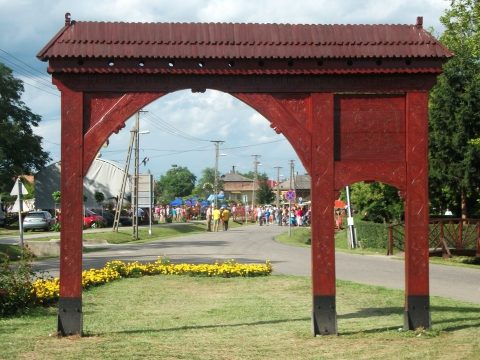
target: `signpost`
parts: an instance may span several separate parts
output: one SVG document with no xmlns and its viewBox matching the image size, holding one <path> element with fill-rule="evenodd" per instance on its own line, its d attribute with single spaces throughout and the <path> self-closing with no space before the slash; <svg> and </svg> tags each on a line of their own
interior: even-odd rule
<svg viewBox="0 0 480 360">
<path fill-rule="evenodd" d="M 292 221 L 291 216 L 291 205 L 292 201 L 294 201 L 296 197 L 296 194 L 294 190 L 289 190 L 285 193 L 285 197 L 289 202 L 288 218 L 289 232 L 289 238 L 291 235 L 291 225 Z"/>
<path fill-rule="evenodd" d="M 142 174 L 138 176 L 138 195 L 137 206 L 141 208 L 144 207 L 149 207 L 149 235 L 152 235 L 152 218 L 153 196 L 153 175 L 149 174 Z"/>
<path fill-rule="evenodd" d="M 24 247 L 23 230 L 22 211 L 23 213 L 23 194 L 28 194 L 27 190 L 23 184 L 20 179 L 20 177 L 18 177 L 15 184 L 10 193 L 11 196 L 17 196 L 17 201 L 19 205 L 18 208 L 18 219 L 19 225 L 20 241 L 20 245 L 22 248 Z"/>
</svg>

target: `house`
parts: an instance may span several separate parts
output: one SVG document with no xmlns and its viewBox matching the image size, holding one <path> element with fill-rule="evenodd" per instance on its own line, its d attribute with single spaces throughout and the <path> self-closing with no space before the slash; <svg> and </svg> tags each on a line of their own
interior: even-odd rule
<svg viewBox="0 0 480 360">
<path fill-rule="evenodd" d="M 296 174 L 293 178 L 292 184 L 290 184 L 290 179 L 280 183 L 279 188 L 282 195 L 283 195 L 289 190 L 295 190 L 297 199 L 302 198 L 302 201 L 306 201 L 310 200 L 311 194 L 310 195 L 311 183 L 311 178 L 308 174 L 302 175 Z"/>
<path fill-rule="evenodd" d="M 224 184 L 224 194 L 226 200 L 234 201 L 240 203 L 251 203 L 253 191 L 258 191 L 258 183 L 254 185 L 254 181 L 233 171 L 221 176 L 221 178 Z"/>
</svg>

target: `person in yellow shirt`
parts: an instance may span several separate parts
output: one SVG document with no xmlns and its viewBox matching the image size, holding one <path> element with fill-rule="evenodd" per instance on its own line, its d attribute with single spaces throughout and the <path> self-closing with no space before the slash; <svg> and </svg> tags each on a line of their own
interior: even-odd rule
<svg viewBox="0 0 480 360">
<path fill-rule="evenodd" d="M 221 217 L 221 213 L 219 209 L 215 206 L 213 211 L 212 212 L 213 223 L 214 223 L 213 231 L 218 232 L 219 228 L 220 219 Z"/>
<path fill-rule="evenodd" d="M 230 210 L 229 212 L 228 208 L 223 208 L 223 210 L 221 214 L 223 225 L 223 230 L 226 231 L 228 230 L 228 224 L 230 216 Z"/>
</svg>

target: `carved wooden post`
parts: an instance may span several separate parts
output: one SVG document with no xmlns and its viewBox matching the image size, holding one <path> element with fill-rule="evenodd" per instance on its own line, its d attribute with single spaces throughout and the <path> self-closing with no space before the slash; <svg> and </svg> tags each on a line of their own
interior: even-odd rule
<svg viewBox="0 0 480 360">
<path fill-rule="evenodd" d="M 429 243 L 428 239 L 429 227 L 428 178 L 428 92 L 409 92 L 406 96 L 406 123 L 407 127 L 406 148 L 406 163 L 407 167 L 406 176 L 405 228 L 405 278 L 406 284 L 404 322 L 404 329 L 415 329 L 419 327 L 430 328 L 431 324 L 430 317 L 429 294 Z"/>
<path fill-rule="evenodd" d="M 82 92 L 76 92 L 59 85 L 62 94 L 61 101 L 61 232 L 60 255 L 60 293 L 58 319 L 58 332 L 64 335 L 82 334 L 82 242 L 83 220 L 83 122 L 84 113 Z"/>
<path fill-rule="evenodd" d="M 311 165 L 312 219 L 312 242 L 311 246 L 312 256 L 313 314 L 313 329 L 314 335 L 337 334 L 335 271 L 334 224 L 334 202 L 335 198 L 334 183 L 334 99 L 333 94 L 311 94 L 312 104 L 312 148 Z"/>
</svg>

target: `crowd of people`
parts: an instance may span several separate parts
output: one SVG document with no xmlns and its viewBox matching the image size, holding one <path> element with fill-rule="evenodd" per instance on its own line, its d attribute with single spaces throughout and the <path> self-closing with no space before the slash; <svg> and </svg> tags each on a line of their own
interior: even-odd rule
<svg viewBox="0 0 480 360">
<path fill-rule="evenodd" d="M 266 205 L 268 206 L 257 206 L 253 212 L 253 215 L 257 224 L 261 226 L 264 225 L 273 225 L 286 226 L 290 225 L 295 226 L 309 226 L 311 217 L 311 209 L 309 205 L 293 204 L 292 206 L 286 205 L 278 208 L 274 206 Z"/>
<path fill-rule="evenodd" d="M 211 231 L 228 230 L 230 220 L 244 222 L 249 221 L 254 222 L 260 226 L 276 225 L 281 226 L 309 226 L 311 218 L 311 209 L 309 204 L 292 204 L 290 207 L 288 204 L 278 207 L 271 205 L 259 205 L 254 208 L 248 205 L 243 206 L 242 204 L 219 205 L 212 204 L 206 207 L 181 205 L 177 206 L 166 205 L 166 206 L 157 205 L 154 210 L 154 220 L 159 223 L 164 223 L 173 221 L 178 222 L 183 222 L 191 220 L 206 220 L 207 231 Z"/>
</svg>

